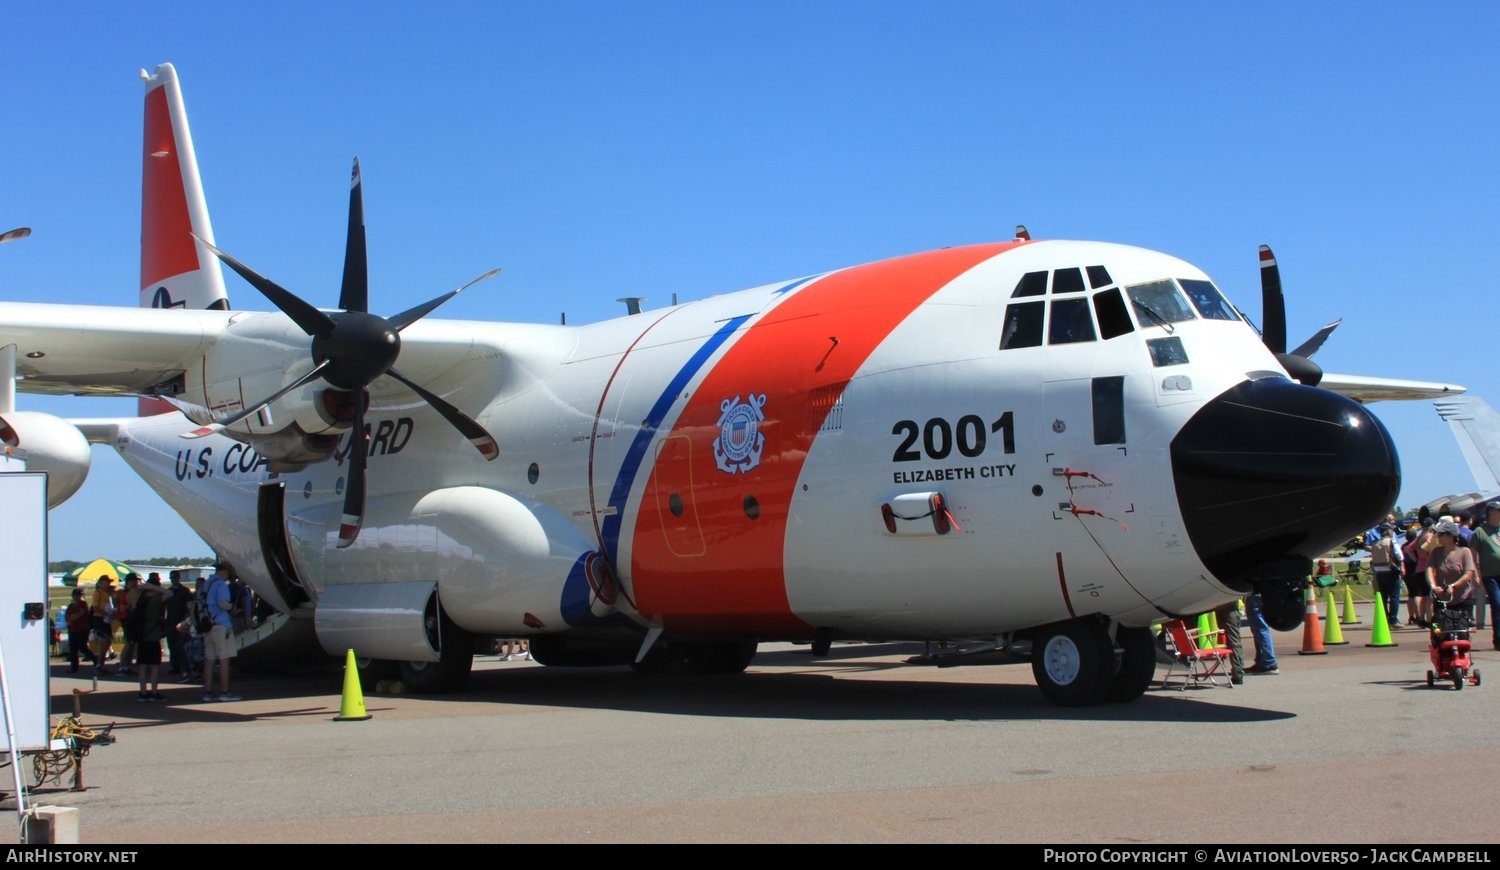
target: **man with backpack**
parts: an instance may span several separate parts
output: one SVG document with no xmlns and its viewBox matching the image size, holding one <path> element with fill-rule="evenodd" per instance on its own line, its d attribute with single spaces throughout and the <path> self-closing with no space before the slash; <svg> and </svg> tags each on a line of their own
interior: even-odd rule
<svg viewBox="0 0 1500 870">
<path fill-rule="evenodd" d="M 238 701 L 242 698 L 229 690 L 229 662 L 236 652 L 235 640 L 233 635 L 232 606 L 229 579 L 234 576 L 232 567 L 220 562 L 204 586 L 202 599 L 207 612 L 207 618 L 211 623 L 204 637 L 204 701 Z M 214 693 L 212 679 L 215 660 L 218 664 L 219 678 L 219 691 Z"/>
<path fill-rule="evenodd" d="M 167 699 L 159 691 L 159 668 L 162 656 L 161 642 L 163 635 L 163 615 L 166 592 L 162 588 L 159 574 L 153 572 L 146 583 L 140 586 L 140 590 L 127 621 L 127 627 L 135 637 L 136 662 L 139 675 L 139 685 L 138 702 L 161 702 Z"/>
<path fill-rule="evenodd" d="M 1373 586 L 1380 593 L 1387 618 L 1387 625 L 1393 627 L 1399 624 L 1398 608 L 1400 592 L 1399 588 L 1403 558 L 1402 550 L 1394 541 L 1394 527 L 1388 524 L 1382 524 L 1377 528 L 1378 538 L 1369 547 Z"/>
</svg>

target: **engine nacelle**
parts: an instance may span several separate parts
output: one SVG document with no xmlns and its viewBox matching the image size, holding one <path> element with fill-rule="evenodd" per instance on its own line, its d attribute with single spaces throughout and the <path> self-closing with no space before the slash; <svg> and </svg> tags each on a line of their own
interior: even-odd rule
<svg viewBox="0 0 1500 870">
<path fill-rule="evenodd" d="M 272 395 L 311 370 L 314 363 L 307 349 L 309 338 L 285 316 L 245 312 L 234 317 L 204 357 L 202 365 L 189 368 L 185 374 L 183 398 L 215 415 L 229 415 L 244 409 L 246 403 L 259 401 Z M 328 387 L 319 379 L 275 401 L 270 407 L 229 427 L 226 435 L 260 447 L 260 439 L 271 439 L 262 455 L 272 459 L 283 458 L 290 463 L 317 461 L 327 456 L 305 456 L 293 445 L 310 436 L 328 435 L 335 437 L 349 428 L 348 422 L 335 419 L 320 396 Z M 277 457 L 276 446 L 284 446 L 285 457 Z"/>
<path fill-rule="evenodd" d="M 423 496 L 412 511 L 411 519 L 438 532 L 437 567 L 444 609 L 457 624 L 477 634 L 503 635 L 551 633 L 596 624 L 614 612 L 613 588 L 602 597 L 593 592 L 605 574 L 595 553 L 596 543 L 580 532 L 563 514 L 549 505 L 484 487 L 462 486 L 437 490 Z"/>
<path fill-rule="evenodd" d="M 63 503 L 79 489 L 87 477 L 91 464 L 91 453 L 89 445 L 83 434 L 74 426 L 61 418 L 38 412 L 12 411 L 0 415 L 0 441 L 8 451 L 24 459 L 28 470 L 46 472 L 48 476 L 48 507 L 53 508 Z"/>
</svg>

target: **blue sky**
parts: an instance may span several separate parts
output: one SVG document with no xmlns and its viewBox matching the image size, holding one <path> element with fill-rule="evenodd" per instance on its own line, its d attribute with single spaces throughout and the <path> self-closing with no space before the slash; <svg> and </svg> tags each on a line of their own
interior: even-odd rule
<svg viewBox="0 0 1500 870">
<path fill-rule="evenodd" d="M 34 237 L 0 248 L 0 299 L 133 305 L 137 288 L 142 69 L 172 61 L 182 82 L 219 245 L 319 305 L 337 301 L 350 159 L 362 159 L 374 310 L 392 314 L 498 265 L 504 274 L 449 303 L 442 317 L 579 323 L 617 315 L 620 295 L 648 296 L 647 308 L 933 247 L 1007 238 L 1021 222 L 1037 237 L 1112 240 L 1168 251 L 1201 266 L 1258 322 L 1257 244 L 1271 243 L 1284 270 L 1292 344 L 1338 316 L 1345 321 L 1317 357 L 1328 371 L 1456 381 L 1500 403 L 1500 377 L 1488 362 L 1499 269 L 1495 43 L 1500 7 L 1492 3 L 1036 4 L 945 2 L 194 4 L 23 4 L 6 10 L 0 52 L 7 83 L 0 95 L 0 229 L 28 224 Z M 50 516 L 53 558 L 203 554 L 208 548 L 111 454 L 96 447 L 94 472 L 81 493 Z M 1375 404 L 1403 454 L 1403 506 L 1473 487 L 1454 441 L 1428 402 Z M 85 417 L 132 413 L 133 403 L 20 397 L 20 407 Z M 236 308 L 268 307 L 232 274 L 227 280 Z"/>
</svg>

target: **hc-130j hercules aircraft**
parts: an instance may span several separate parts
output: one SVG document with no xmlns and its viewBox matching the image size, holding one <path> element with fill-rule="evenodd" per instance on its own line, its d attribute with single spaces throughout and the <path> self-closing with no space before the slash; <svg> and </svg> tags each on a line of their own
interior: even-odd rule
<svg viewBox="0 0 1500 870">
<path fill-rule="evenodd" d="M 1174 256 L 1117 244 L 1016 239 L 912 254 L 583 326 L 441 321 L 430 315 L 457 290 L 388 318 L 368 311 L 360 169 L 353 170 L 343 282 L 336 309 L 321 309 L 215 247 L 175 72 L 166 64 L 147 77 L 141 308 L 0 303 L 0 343 L 14 343 L 22 392 L 145 396 L 170 412 L 74 425 L 39 413 L 4 413 L 0 435 L 73 487 L 87 470 L 87 438 L 109 443 L 275 608 L 313 626 L 324 649 L 394 668 L 417 690 L 453 690 L 468 676 L 475 636 L 528 636 L 541 664 L 728 672 L 744 670 L 761 641 L 804 641 L 823 654 L 835 639 L 977 641 L 1031 653 L 1037 684 L 1054 703 L 1080 705 L 1137 698 L 1153 675 L 1152 621 L 1206 610 L 1258 589 L 1280 628 L 1296 627 L 1311 560 L 1385 514 L 1398 493 L 1399 463 L 1389 433 L 1361 402 L 1462 392 L 1446 385 L 1324 375 L 1308 358 L 1332 326 L 1289 355 L 1276 261 L 1261 249 L 1266 331 L 1260 335 L 1202 271 Z M 229 310 L 216 257 L 272 302 L 272 313 Z"/>
</svg>

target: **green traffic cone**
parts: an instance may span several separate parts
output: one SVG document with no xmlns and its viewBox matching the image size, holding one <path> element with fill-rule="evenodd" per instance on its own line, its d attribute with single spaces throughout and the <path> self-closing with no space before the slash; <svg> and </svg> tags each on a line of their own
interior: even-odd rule
<svg viewBox="0 0 1500 870">
<path fill-rule="evenodd" d="M 1399 646 L 1391 638 L 1391 633 L 1381 593 L 1376 590 L 1375 595 L 1374 625 L 1372 631 L 1371 642 L 1366 644 L 1367 647 L 1390 647 Z"/>
<path fill-rule="evenodd" d="M 1335 596 L 1333 590 L 1329 589 L 1326 596 L 1327 615 L 1323 642 L 1325 646 L 1334 645 L 1343 645 L 1348 643 L 1343 637 L 1339 619 L 1335 615 Z"/>
<path fill-rule="evenodd" d="M 1355 608 L 1354 599 L 1351 585 L 1346 584 L 1344 587 L 1344 598 L 1343 611 L 1340 620 L 1343 624 L 1358 624 L 1360 620 L 1357 615 Z"/>
<path fill-rule="evenodd" d="M 347 652 L 340 713 L 333 721 L 365 721 L 371 718 L 365 707 L 354 650 L 350 648 Z"/>
<path fill-rule="evenodd" d="M 1215 648 L 1215 635 L 1212 629 L 1211 613 L 1206 613 L 1200 614 L 1198 621 L 1198 648 L 1206 650 Z"/>
</svg>

